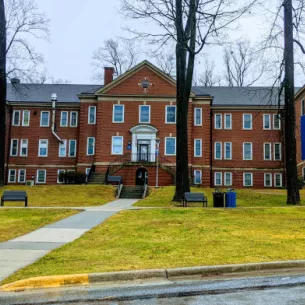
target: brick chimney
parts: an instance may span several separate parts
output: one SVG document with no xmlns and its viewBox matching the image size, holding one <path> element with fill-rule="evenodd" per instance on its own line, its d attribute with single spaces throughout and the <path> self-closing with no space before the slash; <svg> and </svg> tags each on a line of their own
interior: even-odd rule
<svg viewBox="0 0 305 305">
<path fill-rule="evenodd" d="M 105 86 L 112 82 L 113 81 L 114 69 L 113 67 L 105 67 L 104 70 L 104 84 Z"/>
</svg>

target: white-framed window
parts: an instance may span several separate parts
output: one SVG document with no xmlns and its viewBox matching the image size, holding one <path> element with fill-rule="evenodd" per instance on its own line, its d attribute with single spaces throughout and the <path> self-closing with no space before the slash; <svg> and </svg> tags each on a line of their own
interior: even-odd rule
<svg viewBox="0 0 305 305">
<path fill-rule="evenodd" d="M 271 143 L 264 143 L 264 160 L 272 160 L 272 147 Z"/>
<path fill-rule="evenodd" d="M 69 157 L 76 157 L 77 145 L 77 141 L 75 140 L 69 140 Z"/>
<path fill-rule="evenodd" d="M 76 111 L 71 111 L 70 116 L 70 127 L 77 127 L 78 125 L 78 112 Z"/>
<path fill-rule="evenodd" d="M 171 106 L 166 106 L 165 121 L 166 124 L 175 124 L 176 122 L 176 106 L 174 105 L 169 105 Z"/>
<path fill-rule="evenodd" d="M 69 114 L 68 111 L 61 111 L 60 127 L 68 127 L 68 118 Z"/>
<path fill-rule="evenodd" d="M 21 139 L 20 142 L 20 156 L 23 157 L 27 157 L 28 155 L 28 139 Z"/>
<path fill-rule="evenodd" d="M 202 139 L 194 139 L 194 157 L 202 157 Z"/>
<path fill-rule="evenodd" d="M 221 160 L 222 158 L 222 143 L 220 142 L 215 142 L 214 145 L 214 159 L 217 160 Z"/>
<path fill-rule="evenodd" d="M 26 181 L 26 169 L 19 169 L 18 174 L 18 183 L 25 183 Z"/>
<path fill-rule="evenodd" d="M 281 118 L 280 114 L 273 114 L 273 129 L 276 130 L 280 130 L 281 128 Z"/>
<path fill-rule="evenodd" d="M 222 184 L 222 173 L 220 172 L 215 172 L 214 175 L 214 185 L 217 186 L 221 186 Z"/>
<path fill-rule="evenodd" d="M 274 176 L 274 186 L 277 187 L 282 187 L 282 174 L 280 173 L 275 173 Z"/>
<path fill-rule="evenodd" d="M 124 105 L 118 104 L 114 105 L 113 106 L 113 123 L 123 123 L 124 121 L 124 107 L 125 109 Z"/>
<path fill-rule="evenodd" d="M 271 115 L 269 114 L 264 114 L 263 117 L 263 129 L 266 130 L 270 130 L 271 128 Z"/>
<path fill-rule="evenodd" d="M 62 143 L 59 143 L 59 157 L 66 157 L 67 155 L 67 140 L 62 140 Z"/>
<path fill-rule="evenodd" d="M 58 170 L 57 179 L 57 183 L 59 184 L 63 184 L 65 182 L 64 179 L 65 170 L 58 169 L 60 170 Z"/>
<path fill-rule="evenodd" d="M 225 172 L 224 175 L 224 185 L 227 186 L 232 186 L 232 173 L 230 172 Z"/>
<path fill-rule="evenodd" d="M 16 170 L 14 169 L 9 169 L 8 178 L 8 183 L 15 183 L 16 181 Z"/>
<path fill-rule="evenodd" d="M 50 116 L 50 112 L 48 111 L 41 111 L 40 116 L 40 126 L 43 127 L 49 127 Z"/>
<path fill-rule="evenodd" d="M 280 161 L 282 158 L 282 156 L 281 143 L 274 143 L 274 160 L 276 161 Z"/>
<path fill-rule="evenodd" d="M 172 156 L 176 155 L 176 137 L 166 137 L 165 140 L 165 155 Z"/>
<path fill-rule="evenodd" d="M 39 184 L 45 184 L 46 182 L 46 170 L 37 170 L 36 179 L 36 183 Z"/>
<path fill-rule="evenodd" d="M 18 156 L 18 141 L 19 143 L 18 139 L 11 139 L 10 155 L 10 156 L 14 157 Z"/>
<path fill-rule="evenodd" d="M 14 110 L 12 116 L 12 126 L 20 126 L 20 116 L 21 114 L 20 110 Z"/>
<path fill-rule="evenodd" d="M 305 101 L 304 98 L 301 102 L 301 116 L 305 115 Z"/>
<path fill-rule="evenodd" d="M 243 129 L 246 130 L 252 130 L 252 114 L 243 114 Z"/>
<path fill-rule="evenodd" d="M 222 129 L 222 114 L 215 114 L 214 117 L 214 128 L 217 129 Z"/>
<path fill-rule="evenodd" d="M 253 156 L 252 147 L 252 143 L 250 142 L 246 142 L 244 143 L 243 144 L 243 160 L 252 160 L 252 154 Z"/>
<path fill-rule="evenodd" d="M 232 158 L 232 142 L 224 142 L 224 159 L 227 160 L 231 160 Z"/>
<path fill-rule="evenodd" d="M 195 108 L 194 111 L 194 125 L 197 126 L 202 126 L 202 108 Z"/>
<path fill-rule="evenodd" d="M 224 129 L 232 129 L 232 114 L 224 114 Z"/>
<path fill-rule="evenodd" d="M 202 171 L 200 170 L 194 170 L 194 184 L 201 184 L 202 182 Z"/>
<path fill-rule="evenodd" d="M 88 109 L 88 124 L 96 124 L 96 106 L 89 106 Z"/>
<path fill-rule="evenodd" d="M 39 142 L 38 156 L 41 157 L 47 157 L 48 155 L 48 140 L 46 139 L 40 139 Z"/>
<path fill-rule="evenodd" d="M 22 126 L 26 127 L 30 126 L 30 112 L 29 110 L 25 110 L 23 111 L 22 120 Z"/>
<path fill-rule="evenodd" d="M 95 153 L 95 137 L 88 137 L 87 140 L 87 155 L 90 156 L 94 155 Z"/>
<path fill-rule="evenodd" d="M 123 136 L 113 136 L 112 139 L 112 154 L 115 155 L 123 155 Z"/>
<path fill-rule="evenodd" d="M 140 105 L 139 108 L 139 123 L 150 123 L 150 119 L 151 107 L 150 105 Z"/>
<path fill-rule="evenodd" d="M 243 186 L 247 187 L 249 186 L 253 186 L 253 173 L 243 173 Z"/>
<path fill-rule="evenodd" d="M 270 173 L 264 173 L 264 187 L 272 187 L 272 174 Z"/>
</svg>

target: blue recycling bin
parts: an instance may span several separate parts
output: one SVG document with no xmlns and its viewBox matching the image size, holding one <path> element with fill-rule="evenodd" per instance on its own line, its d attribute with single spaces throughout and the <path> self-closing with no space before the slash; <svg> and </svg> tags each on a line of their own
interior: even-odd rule
<svg viewBox="0 0 305 305">
<path fill-rule="evenodd" d="M 234 193 L 234 189 L 230 189 L 226 192 L 225 197 L 225 204 L 226 208 L 236 208 L 236 201 L 237 195 L 235 191 Z"/>
</svg>

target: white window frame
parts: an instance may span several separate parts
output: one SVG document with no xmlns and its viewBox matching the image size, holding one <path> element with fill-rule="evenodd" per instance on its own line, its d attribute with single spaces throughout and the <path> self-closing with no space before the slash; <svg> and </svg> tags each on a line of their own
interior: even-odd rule
<svg viewBox="0 0 305 305">
<path fill-rule="evenodd" d="M 22 114 L 22 126 L 25 127 L 29 127 L 30 125 L 30 117 L 31 111 L 29 110 L 24 110 Z M 28 124 L 25 124 L 24 117 L 25 119 L 25 113 L 28 113 Z"/>
<path fill-rule="evenodd" d="M 244 173 L 243 174 L 243 186 L 246 187 L 252 187 L 253 185 L 253 173 L 246 172 Z M 249 174 L 250 176 L 251 174 L 251 185 L 245 185 L 245 176 Z"/>
<path fill-rule="evenodd" d="M 69 148 L 68 157 L 73 158 L 75 158 L 77 154 L 77 140 L 71 139 L 73 140 L 69 140 Z M 71 142 L 75 142 L 75 154 L 73 155 L 71 155 Z"/>
<path fill-rule="evenodd" d="M 194 126 L 202 126 L 202 120 L 203 122 L 202 117 L 202 108 L 194 108 Z M 196 113 L 199 109 L 200 117 L 200 121 L 198 124 L 196 121 Z"/>
<path fill-rule="evenodd" d="M 198 185 L 202 184 L 202 170 L 194 170 L 194 184 Z M 200 182 L 197 182 L 196 179 L 196 172 L 199 172 L 200 174 Z"/>
<path fill-rule="evenodd" d="M 76 111 L 71 111 L 70 114 L 70 124 L 69 126 L 73 128 L 79 127 L 78 126 L 78 112 Z M 73 122 L 72 117 L 74 113 L 76 116 L 76 125 L 72 125 L 72 120 Z"/>
<path fill-rule="evenodd" d="M 20 142 L 20 152 L 19 150 L 20 157 L 27 157 L 28 155 L 28 139 L 21 139 Z M 25 147 L 26 147 L 26 153 L 24 156 L 22 153 L 22 148 Z M 26 141 L 26 145 L 23 145 L 23 141 Z"/>
<path fill-rule="evenodd" d="M 112 155 L 123 155 L 124 153 L 124 137 L 122 136 L 112 136 L 111 152 Z M 115 153 L 114 150 L 114 138 L 121 138 L 122 147 L 121 145 L 122 150 L 121 153 Z"/>
<path fill-rule="evenodd" d="M 67 140 L 63 139 L 62 140 L 63 143 L 59 143 L 58 153 L 58 157 L 60 158 L 64 158 L 67 157 Z M 65 154 L 61 155 L 61 149 L 64 148 L 64 153 Z"/>
<path fill-rule="evenodd" d="M 273 183 L 272 173 L 264 173 L 264 187 L 268 187 L 272 187 Z M 270 177 L 270 185 L 268 186 L 266 183 L 266 178 L 268 174 Z"/>
<path fill-rule="evenodd" d="M 225 172 L 224 175 L 224 186 L 232 186 L 233 184 L 233 176 L 231 172 Z M 228 185 L 226 182 L 226 175 L 229 175 L 230 177 L 230 182 Z"/>
<path fill-rule="evenodd" d="M 45 170 L 38 169 L 36 172 L 36 184 L 46 184 L 47 178 L 47 171 Z M 39 172 L 44 172 L 44 182 L 39 182 Z"/>
<path fill-rule="evenodd" d="M 214 172 L 214 186 L 222 186 L 222 172 Z M 220 184 L 215 183 L 217 182 L 216 176 L 219 175 L 220 175 Z"/>
<path fill-rule="evenodd" d="M 275 173 L 274 176 L 274 186 L 275 188 L 279 188 L 283 187 L 283 177 L 282 173 Z M 279 175 L 280 177 L 280 185 L 276 185 L 276 176 Z"/>
<path fill-rule="evenodd" d="M 244 115 L 243 113 L 243 130 L 252 130 L 253 128 L 253 118 L 252 114 L 245 113 Z M 250 118 L 251 124 L 250 128 L 245 128 L 245 116 L 250 116 L 251 120 Z"/>
<path fill-rule="evenodd" d="M 176 141 L 176 137 L 165 137 L 164 146 L 165 144 L 165 149 L 164 149 L 166 157 L 167 156 L 176 156 L 177 146 Z M 167 139 L 174 139 L 175 147 L 175 153 L 173 154 L 168 154 L 167 151 L 167 147 L 166 142 L 167 144 Z"/>
<path fill-rule="evenodd" d="M 65 182 L 64 181 L 62 182 L 59 181 L 59 177 L 60 173 L 65 173 L 66 171 L 62 169 L 59 169 L 57 172 L 57 184 L 64 184 Z"/>
<path fill-rule="evenodd" d="M 9 169 L 8 176 L 8 183 L 16 183 L 17 170 L 15 169 Z M 15 172 L 14 177 L 14 181 L 12 181 L 10 180 L 11 176 L 11 172 L 14 171 Z"/>
<path fill-rule="evenodd" d="M 231 130 L 232 128 L 232 114 L 228 113 L 225 113 L 224 116 L 224 129 L 227 130 Z M 230 126 L 228 127 L 226 127 L 227 120 L 226 117 L 229 116 L 230 120 Z"/>
<path fill-rule="evenodd" d="M 222 114 L 220 113 L 215 113 L 214 116 L 214 129 L 218 129 L 218 130 L 222 129 Z M 220 127 L 217 127 L 216 122 L 217 124 L 217 120 L 216 117 L 219 116 L 220 118 Z"/>
<path fill-rule="evenodd" d="M 248 161 L 254 160 L 253 159 L 253 146 L 252 142 L 243 142 L 243 160 Z M 250 144 L 251 150 L 251 158 L 249 159 L 245 159 L 245 144 Z"/>
<path fill-rule="evenodd" d="M 95 137 L 87 137 L 87 142 L 86 155 L 89 156 L 94 156 L 95 154 Z M 91 154 L 89 154 L 89 143 L 90 139 L 93 139 L 93 153 Z"/>
<path fill-rule="evenodd" d="M 21 111 L 19 110 L 14 110 L 12 116 L 12 126 L 20 126 L 21 116 Z M 15 115 L 16 113 L 20 113 L 19 114 L 18 124 L 15 124 Z"/>
<path fill-rule="evenodd" d="M 276 142 L 275 144 L 274 142 L 273 149 L 273 160 L 276 161 L 282 161 L 282 143 L 278 142 Z M 276 148 L 275 150 L 276 145 L 279 145 L 279 148 L 280 158 L 278 159 L 275 158 Z"/>
<path fill-rule="evenodd" d="M 176 124 L 177 118 L 177 109 L 176 105 L 166 105 L 165 108 L 166 109 L 165 114 L 165 123 L 168 124 Z M 167 121 L 168 107 L 174 107 L 175 109 L 175 121 L 173 122 L 169 122 Z"/>
<path fill-rule="evenodd" d="M 89 106 L 88 109 L 88 125 L 95 125 L 96 123 L 96 119 L 97 111 L 96 106 Z M 94 121 L 92 122 L 90 122 L 90 117 L 91 109 L 94 109 Z"/>
<path fill-rule="evenodd" d="M 151 120 L 151 105 L 139 105 L 139 123 L 146 124 L 150 124 Z M 141 111 L 142 107 L 148 107 L 149 111 L 149 118 L 148 122 L 143 122 L 141 119 Z"/>
<path fill-rule="evenodd" d="M 271 119 L 271 115 L 269 114 L 263 114 L 263 130 L 271 130 L 272 124 Z M 269 128 L 266 128 L 265 126 L 265 122 L 267 116 L 269 119 Z"/>
<path fill-rule="evenodd" d="M 42 157 L 44 158 L 48 157 L 48 141 L 49 143 L 48 139 L 39 139 L 38 152 L 38 157 Z M 45 156 L 41 155 L 40 154 L 41 143 L 42 141 L 46 141 L 46 154 Z"/>
<path fill-rule="evenodd" d="M 273 114 L 273 130 L 281 130 L 281 118 L 280 114 Z M 279 128 L 275 128 L 275 117 L 278 116 L 279 122 Z"/>
<path fill-rule="evenodd" d="M 50 111 L 41 111 L 40 114 L 40 127 L 49 127 L 50 125 Z M 44 113 L 48 113 L 48 124 L 46 125 L 42 125 L 42 114 Z"/>
<path fill-rule="evenodd" d="M 232 160 L 232 142 L 224 142 L 223 148 L 224 150 L 224 160 Z M 230 146 L 230 156 L 228 159 L 226 156 L 226 144 L 229 144 Z"/>
<path fill-rule="evenodd" d="M 264 159 L 266 161 L 272 161 L 272 143 L 268 142 L 266 142 L 262 145 L 264 145 L 263 149 Z M 269 145 L 270 149 L 270 157 L 268 158 L 266 158 L 266 145 Z"/>
<path fill-rule="evenodd" d="M 113 123 L 117 124 L 121 124 L 124 123 L 125 117 L 125 105 L 121 104 L 114 104 L 113 107 L 112 122 Z M 122 119 L 122 121 L 115 121 L 115 108 L 118 107 L 118 106 L 123 108 Z"/>
<path fill-rule="evenodd" d="M 194 139 L 194 157 L 202 157 L 202 139 L 196 138 L 198 139 Z M 199 141 L 200 143 L 200 153 L 198 156 L 196 153 L 196 142 Z"/>
<path fill-rule="evenodd" d="M 69 112 L 67 111 L 61 111 L 60 123 L 60 127 L 68 127 L 69 125 Z M 66 114 L 66 123 L 64 126 L 63 121 L 63 114 Z"/>
<path fill-rule="evenodd" d="M 215 142 L 214 145 L 214 159 L 217 160 L 222 160 L 222 142 Z M 220 145 L 220 156 L 221 157 L 217 158 L 217 150 L 216 148 L 219 143 Z"/>
<path fill-rule="evenodd" d="M 26 169 L 19 169 L 18 172 L 18 183 L 25 183 L 26 181 Z M 21 174 L 20 174 L 23 170 L 24 172 L 24 181 L 21 181 L 20 178 Z"/>
<path fill-rule="evenodd" d="M 18 157 L 19 145 L 19 139 L 17 139 L 13 138 L 12 140 L 11 138 L 10 154 L 11 157 Z M 14 156 L 12 152 L 13 150 L 13 142 L 16 141 L 17 143 L 16 149 L 16 153 Z"/>
</svg>

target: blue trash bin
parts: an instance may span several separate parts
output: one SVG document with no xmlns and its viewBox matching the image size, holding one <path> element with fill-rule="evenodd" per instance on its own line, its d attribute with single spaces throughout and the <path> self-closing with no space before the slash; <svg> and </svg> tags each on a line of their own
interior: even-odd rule
<svg viewBox="0 0 305 305">
<path fill-rule="evenodd" d="M 226 208 L 236 208 L 236 201 L 237 195 L 235 191 L 234 193 L 234 189 L 228 189 L 228 190 L 225 195 L 225 204 Z"/>
</svg>

